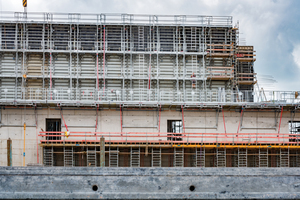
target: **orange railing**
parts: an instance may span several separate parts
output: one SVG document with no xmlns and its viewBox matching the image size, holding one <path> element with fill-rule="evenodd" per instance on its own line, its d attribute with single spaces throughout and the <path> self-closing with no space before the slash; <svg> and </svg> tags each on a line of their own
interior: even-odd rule
<svg viewBox="0 0 300 200">
<path fill-rule="evenodd" d="M 49 143 L 80 142 L 82 143 L 99 142 L 101 137 L 104 137 L 106 142 L 117 143 L 171 143 L 175 144 L 190 143 L 211 143 L 234 144 L 285 144 L 298 145 L 300 138 L 300 134 L 278 133 L 168 133 L 146 132 L 75 132 L 71 131 L 66 134 L 66 132 L 40 132 L 39 136 L 41 143 Z"/>
</svg>

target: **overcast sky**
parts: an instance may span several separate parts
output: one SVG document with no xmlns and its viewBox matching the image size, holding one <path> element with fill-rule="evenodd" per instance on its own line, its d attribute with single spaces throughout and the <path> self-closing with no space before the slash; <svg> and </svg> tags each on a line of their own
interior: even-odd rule
<svg viewBox="0 0 300 200">
<path fill-rule="evenodd" d="M 246 45 L 253 45 L 256 51 L 255 71 L 257 72 L 259 79 L 259 87 L 264 87 L 265 89 L 284 90 L 295 90 L 300 91 L 300 1 L 296 0 L 185 0 L 106 0 L 28 0 L 28 12 L 49 12 L 80 13 L 118 13 L 141 14 L 161 14 L 200 15 L 233 16 L 234 24 L 239 20 L 240 34 L 240 38 L 246 39 Z M 22 0 L 0 0 L 0 11 L 23 11 Z M 278 83 L 270 84 L 272 76 Z"/>
</svg>

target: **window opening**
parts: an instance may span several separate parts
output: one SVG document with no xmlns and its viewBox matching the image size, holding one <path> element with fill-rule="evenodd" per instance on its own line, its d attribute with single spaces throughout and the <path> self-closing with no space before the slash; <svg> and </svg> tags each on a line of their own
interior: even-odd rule
<svg viewBox="0 0 300 200">
<path fill-rule="evenodd" d="M 61 119 L 46 119 L 46 131 L 60 132 L 61 130 Z M 47 140 L 59 140 L 62 138 L 59 136 L 47 136 L 46 139 Z M 46 135 L 61 135 L 61 133 L 47 133 Z"/>
<path fill-rule="evenodd" d="M 168 136 L 167 140 L 180 141 L 182 141 L 182 134 L 179 134 L 183 132 L 183 127 L 182 120 L 168 120 L 167 123 L 167 132 L 170 133 L 174 133 L 172 134 L 168 134 Z"/>
<path fill-rule="evenodd" d="M 298 137 L 296 138 L 291 138 L 290 141 L 299 141 L 300 137 L 300 121 L 289 121 L 289 133 L 294 135 L 290 135 L 290 137 Z"/>
</svg>

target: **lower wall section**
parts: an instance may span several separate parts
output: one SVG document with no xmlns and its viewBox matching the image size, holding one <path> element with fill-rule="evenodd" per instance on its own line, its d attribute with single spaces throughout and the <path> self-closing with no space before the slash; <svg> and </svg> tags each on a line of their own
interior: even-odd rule
<svg viewBox="0 0 300 200">
<path fill-rule="evenodd" d="M 300 167 L 300 150 L 299 146 L 253 145 L 196 145 L 135 145 L 114 145 L 106 144 L 105 151 L 105 166 L 108 167 Z M 43 165 L 49 167 L 55 166 L 74 167 L 100 167 L 100 144 L 78 144 L 78 146 L 70 146 L 70 144 L 63 146 L 52 146 L 53 144 L 43 144 Z M 192 147 L 182 147 L 184 146 L 194 146 Z"/>
<path fill-rule="evenodd" d="M 223 199 L 300 199 L 300 174 L 299 169 L 283 168 L 210 168 L 89 168 L 85 167 L 81 168 L 73 168 L 51 167 L 46 168 L 34 167 L 0 167 L 0 198 L 3 199 L 108 199 L 214 199 L 218 198 Z"/>
</svg>

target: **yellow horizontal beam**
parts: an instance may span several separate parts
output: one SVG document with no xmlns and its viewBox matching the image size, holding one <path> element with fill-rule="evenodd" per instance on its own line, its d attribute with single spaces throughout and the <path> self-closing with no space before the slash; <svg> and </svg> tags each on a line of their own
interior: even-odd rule
<svg viewBox="0 0 300 200">
<path fill-rule="evenodd" d="M 300 147 L 300 146 L 292 145 L 250 145 L 252 144 L 248 145 L 224 145 L 212 144 L 204 145 L 206 144 L 201 145 L 197 145 L 191 144 L 192 145 L 186 144 L 184 145 L 172 145 L 172 147 L 177 147 L 194 148 L 200 147 L 209 148 L 243 148 L 250 148 L 254 149 L 265 148 L 284 148 L 295 149 L 299 149 Z"/>
<path fill-rule="evenodd" d="M 300 145 L 291 145 L 277 144 L 279 145 L 269 144 L 258 145 L 252 144 L 202 144 L 204 145 L 198 144 L 175 144 L 177 145 L 171 144 L 112 144 L 106 143 L 105 146 L 122 147 L 126 148 L 127 147 L 154 147 L 171 148 L 178 147 L 183 148 L 181 147 L 188 148 L 197 148 L 201 147 L 206 148 L 226 148 L 230 149 L 235 148 L 249 148 L 253 149 L 266 148 L 280 148 L 299 149 Z M 101 146 L 98 144 L 74 144 L 69 143 L 65 144 L 40 144 L 40 146 L 45 147 L 53 146 L 53 147 L 74 146 L 74 147 L 79 146 Z"/>
</svg>

